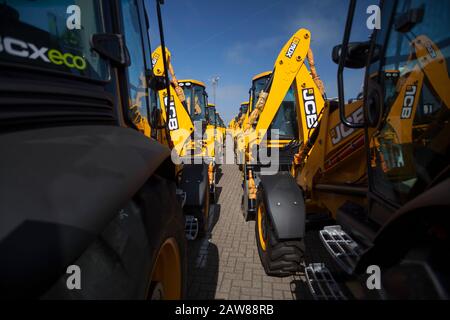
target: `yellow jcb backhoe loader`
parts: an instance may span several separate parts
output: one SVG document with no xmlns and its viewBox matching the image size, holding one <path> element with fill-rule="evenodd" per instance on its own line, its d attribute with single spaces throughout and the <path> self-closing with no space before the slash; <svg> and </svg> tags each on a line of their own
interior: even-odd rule
<svg viewBox="0 0 450 320">
<path fill-rule="evenodd" d="M 223 146 L 225 142 L 226 134 L 226 126 L 222 118 L 218 112 L 216 112 L 217 130 L 220 132 L 221 136 L 219 139 L 221 145 Z"/>
<path fill-rule="evenodd" d="M 245 119 L 248 115 L 249 105 L 249 101 L 245 101 L 241 103 L 238 116 L 237 115 L 237 120 L 235 129 L 238 131 L 242 130 L 244 121 Z"/>
<path fill-rule="evenodd" d="M 310 32 L 305 29 L 299 29 L 285 44 L 279 54 L 272 72 L 265 72 L 258 75 L 253 78 L 250 98 L 251 102 L 251 112 L 248 118 L 244 123 L 243 133 L 239 136 L 238 152 L 243 162 L 243 188 L 242 209 L 246 220 L 255 219 L 257 208 L 257 190 L 260 184 L 261 170 L 267 172 L 269 165 L 276 166 L 269 170 L 290 172 L 294 154 L 298 152 L 300 142 L 298 141 L 300 132 L 307 132 L 316 125 L 315 120 L 325 104 L 322 96 L 323 86 L 315 71 L 312 52 L 309 47 L 310 41 Z M 271 157 L 279 154 L 279 158 L 271 163 L 261 162 L 260 155 Z M 291 233 L 287 230 L 280 231 L 282 237 L 289 239 Z M 269 273 L 281 275 L 286 273 L 279 270 Z M 304 100 L 308 102 L 307 106 L 300 107 Z M 307 60 L 311 68 L 311 74 L 306 65 Z M 297 262 L 298 262 L 300 254 L 297 249 Z M 308 103 L 314 98 L 315 104 Z M 295 266 L 288 266 L 291 270 Z M 291 263 L 295 265 L 295 260 Z M 302 123 L 301 119 L 305 119 Z"/>
<path fill-rule="evenodd" d="M 229 128 L 230 130 L 234 128 L 235 124 L 235 118 L 234 118 L 229 122 L 228 126 L 228 130 Z"/>
<path fill-rule="evenodd" d="M 450 187 L 449 169 L 450 157 L 449 143 L 450 131 L 449 121 L 450 83 L 448 66 L 450 40 L 446 31 L 450 25 L 439 13 L 449 12 L 450 4 L 446 1 L 427 2 L 417 6 L 409 1 L 381 1 L 384 30 L 374 32 L 369 42 L 349 43 L 356 0 L 351 0 L 343 42 L 333 50 L 333 60 L 339 63 L 338 74 L 339 102 L 326 101 L 313 129 L 298 138 L 302 145 L 294 157 L 290 175 L 283 173 L 260 178 L 257 193 L 258 210 L 256 231 L 259 251 L 266 272 L 274 273 L 287 270 L 294 255 L 281 255 L 296 246 L 302 254 L 302 269 L 313 297 L 317 299 L 373 298 L 392 299 L 448 299 L 450 284 L 449 260 L 445 256 L 450 248 L 450 224 L 448 191 Z M 366 68 L 364 91 L 360 99 L 345 105 L 343 72 L 344 68 Z M 291 226 L 292 238 L 284 239 L 279 235 L 284 226 Z"/>
<path fill-rule="evenodd" d="M 208 151 L 215 160 L 216 166 L 224 160 L 222 159 L 224 146 L 225 134 L 226 129 L 222 120 L 219 114 L 216 110 L 216 105 L 208 102 L 208 115 L 207 136 L 208 146 L 209 150 Z M 209 138 L 211 133 L 214 133 L 214 143 L 211 142 Z"/>
<path fill-rule="evenodd" d="M 211 202 L 214 202 L 215 197 L 216 173 L 217 165 L 216 152 L 218 147 L 219 139 L 217 128 L 216 109 L 215 104 L 207 103 L 206 114 L 206 128 L 204 136 L 204 140 L 206 143 L 206 153 L 209 160 L 209 165 L 208 169 L 210 188 L 210 195 Z"/>
<path fill-rule="evenodd" d="M 232 133 L 233 139 L 235 139 L 237 134 L 241 131 L 242 127 L 243 121 L 245 118 L 245 116 L 248 111 L 249 102 L 247 101 L 245 101 L 240 104 L 239 111 L 235 118 L 234 117 L 234 121 L 232 129 L 234 130 Z"/>
<path fill-rule="evenodd" d="M 172 150 L 172 159 L 177 162 L 177 174 L 179 181 L 179 187 L 185 198 L 183 208 L 186 218 L 186 234 L 189 239 L 194 239 L 198 236 L 204 236 L 208 229 L 208 223 L 211 193 L 214 185 L 214 167 L 211 168 L 214 159 L 208 156 L 207 144 L 204 139 L 206 122 L 206 95 L 204 83 L 193 80 L 177 80 L 171 61 L 171 52 L 165 47 L 166 60 L 162 59 L 163 55 L 162 47 L 158 47 L 152 54 L 152 60 L 155 76 L 170 78 L 170 87 L 159 90 L 158 95 L 159 106 L 163 106 L 157 121 L 159 126 L 157 130 L 158 140 L 170 146 Z M 167 90 L 171 91 L 170 103 L 168 105 Z M 165 70 L 168 70 L 167 76 Z"/>
<path fill-rule="evenodd" d="M 185 157 L 190 157 L 191 161 L 195 163 L 202 163 L 207 166 L 210 192 L 209 198 L 211 203 L 215 201 L 215 185 L 216 165 L 214 145 L 215 138 L 213 126 L 209 126 L 208 95 L 206 91 L 206 87 L 204 83 L 195 79 L 179 80 L 180 85 L 184 92 L 187 98 L 187 106 L 190 111 L 192 121 L 193 121 L 196 128 L 193 137 L 187 147 Z"/>
<path fill-rule="evenodd" d="M 177 183 L 170 156 L 169 148 L 141 134 L 137 128 L 148 136 L 155 127 L 151 118 L 155 101 L 152 97 L 154 76 L 150 59 L 150 46 L 146 2 L 141 0 L 108 2 L 100 1 L 74 1 L 82 13 L 83 29 L 56 28 L 56 22 L 65 26 L 67 2 L 44 0 L 38 3 L 29 1 L 3 1 L 0 5 L 0 154 L 0 297 L 6 299 L 83 299 L 90 300 L 115 299 L 181 299 L 185 297 L 187 286 L 187 261 L 184 219 L 177 195 Z M 157 0 L 158 21 L 162 27 L 160 4 Z M 32 58 L 33 50 L 40 54 Z"/>
<path fill-rule="evenodd" d="M 233 143 L 235 155 L 236 162 L 241 165 L 240 166 L 240 170 L 242 168 L 241 163 L 242 165 L 242 159 L 241 161 L 242 156 L 240 152 L 239 151 L 239 139 L 242 135 L 243 130 L 243 126 L 247 117 L 248 117 L 249 107 L 250 102 L 248 101 L 243 101 L 240 106 L 238 115 L 235 117 L 235 121 L 232 133 Z"/>
</svg>

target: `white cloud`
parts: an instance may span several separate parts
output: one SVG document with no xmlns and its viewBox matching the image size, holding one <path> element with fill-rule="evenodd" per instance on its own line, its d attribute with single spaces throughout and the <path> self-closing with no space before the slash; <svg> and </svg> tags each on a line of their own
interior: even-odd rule
<svg viewBox="0 0 450 320">
<path fill-rule="evenodd" d="M 305 28 L 311 30 L 311 39 L 313 47 L 329 47 L 341 42 L 343 33 L 347 10 L 345 1 L 340 5 L 334 0 L 324 0 L 320 1 L 315 1 L 313 6 L 306 7 L 301 12 L 297 12 L 285 18 L 290 22 L 287 25 L 287 29 L 292 33 L 301 28 Z M 339 13 L 335 11 L 339 9 Z"/>
<path fill-rule="evenodd" d="M 245 64 L 249 61 L 249 58 L 245 53 L 247 47 L 246 44 L 242 43 L 236 43 L 228 49 L 225 53 L 225 57 L 227 61 L 231 63 L 240 65 Z"/>
<path fill-rule="evenodd" d="M 224 120 L 227 124 L 233 117 L 237 115 L 239 108 L 241 102 L 248 100 L 248 93 L 250 82 L 248 87 L 240 85 L 235 85 L 233 84 L 220 86 L 220 82 L 217 91 L 216 103 L 218 112 L 219 112 Z M 210 93 L 210 100 L 212 103 L 212 93 Z"/>
<path fill-rule="evenodd" d="M 341 30 L 343 26 L 340 22 L 334 19 L 327 18 L 323 16 L 319 16 L 313 17 L 308 16 L 306 17 L 301 17 L 297 19 L 291 24 L 292 28 L 305 28 L 311 30 L 311 38 L 312 44 L 316 47 L 328 46 L 332 46 L 342 41 L 342 34 Z"/>
<path fill-rule="evenodd" d="M 225 57 L 228 62 L 235 64 L 241 65 L 245 64 L 250 63 L 259 52 L 266 54 L 268 49 L 276 53 L 282 45 L 283 41 L 287 41 L 280 35 L 265 38 L 259 39 L 254 42 L 250 41 L 246 42 L 238 42 L 231 46 L 225 53 Z"/>
</svg>

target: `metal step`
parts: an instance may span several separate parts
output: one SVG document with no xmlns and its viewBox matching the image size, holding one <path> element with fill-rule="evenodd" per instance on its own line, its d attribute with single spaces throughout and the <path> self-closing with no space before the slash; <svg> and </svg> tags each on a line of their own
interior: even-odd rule
<svg viewBox="0 0 450 320">
<path fill-rule="evenodd" d="M 345 296 L 342 292 L 337 282 L 336 282 L 326 266 L 322 263 L 313 263 L 305 267 L 305 274 L 308 286 L 310 291 L 312 295 L 315 300 L 346 300 Z"/>
<path fill-rule="evenodd" d="M 324 229 L 319 231 L 320 238 L 325 247 L 340 267 L 348 274 L 352 274 L 357 263 L 360 257 L 363 252 L 362 248 L 338 225 L 328 226 L 324 227 Z"/>
<path fill-rule="evenodd" d="M 199 226 L 198 219 L 195 217 L 190 215 L 186 215 L 185 218 L 185 235 L 187 240 L 194 240 L 197 238 L 199 230 Z"/>
</svg>

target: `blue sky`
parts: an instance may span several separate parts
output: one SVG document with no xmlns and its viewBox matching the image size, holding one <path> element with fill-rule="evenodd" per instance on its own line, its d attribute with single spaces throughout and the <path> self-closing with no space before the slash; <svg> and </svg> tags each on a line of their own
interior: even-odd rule
<svg viewBox="0 0 450 320">
<path fill-rule="evenodd" d="M 341 42 L 347 13 L 348 1 L 326 0 L 213 0 L 166 0 L 162 8 L 166 44 L 172 54 L 172 60 L 177 78 L 193 78 L 206 82 L 211 102 L 213 99 L 212 94 L 211 77 L 220 76 L 216 100 L 218 110 L 227 124 L 237 114 L 240 102 L 247 100 L 252 77 L 260 72 L 271 70 L 280 49 L 299 28 L 309 28 L 312 34 L 312 47 L 315 57 L 317 71 L 325 84 L 328 97 L 337 97 L 336 76 L 337 67 L 331 60 L 331 51 L 333 46 Z M 357 40 L 367 40 L 369 32 L 365 25 L 367 15 L 365 11 L 368 5 L 376 1 L 361 1 L 357 9 L 357 17 L 354 23 L 355 31 L 351 36 Z M 361 87 L 362 79 L 360 72 L 346 72 L 347 92 L 346 99 L 357 95 Z M 148 0 L 147 4 L 150 12 L 151 28 L 150 34 L 153 50 L 159 43 L 159 38 L 153 0 Z"/>
</svg>

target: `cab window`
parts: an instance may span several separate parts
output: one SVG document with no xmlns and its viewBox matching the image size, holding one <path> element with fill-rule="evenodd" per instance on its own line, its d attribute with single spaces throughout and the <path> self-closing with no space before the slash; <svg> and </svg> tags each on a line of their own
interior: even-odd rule
<svg viewBox="0 0 450 320">
<path fill-rule="evenodd" d="M 200 86 L 194 85 L 193 90 L 193 107 L 191 111 L 191 116 L 193 121 L 198 121 L 205 120 L 206 118 L 206 98 L 204 88 Z"/>
<path fill-rule="evenodd" d="M 216 117 L 216 108 L 214 107 L 208 107 L 207 109 L 208 111 L 207 116 L 208 114 L 208 118 L 209 124 L 215 126 L 217 124 Z"/>
<path fill-rule="evenodd" d="M 445 0 L 431 2 L 423 0 L 407 0 L 397 2 L 393 17 L 395 21 L 399 21 L 412 10 L 419 10 L 422 19 L 410 26 L 392 28 L 389 33 L 385 32 L 378 37 L 377 41 L 380 45 L 385 44 L 385 51 L 383 57 L 377 64 L 379 71 L 377 80 L 383 85 L 385 111 L 381 129 L 378 134 L 371 137 L 371 155 L 372 173 L 375 191 L 391 201 L 400 205 L 420 194 L 447 166 L 450 160 L 449 152 L 450 130 L 449 122 L 450 86 L 448 67 L 450 60 L 450 21 L 447 16 L 450 11 L 450 2 Z"/>
<path fill-rule="evenodd" d="M 298 126 L 295 100 L 293 86 L 291 86 L 286 95 L 271 124 L 270 129 L 274 130 L 275 129 L 279 130 L 279 138 L 292 140 L 298 137 Z"/>
<path fill-rule="evenodd" d="M 251 90 L 251 101 L 250 112 L 251 112 L 255 109 L 256 103 L 258 99 L 259 94 L 265 87 L 271 75 L 267 75 L 267 76 L 254 80 Z"/>
<path fill-rule="evenodd" d="M 40 1 L 18 0 L 5 0 L 0 3 L 0 23 L 2 32 L 0 39 L 0 63 L 16 65 L 23 68 L 43 69 L 50 72 L 60 72 L 74 76 L 79 76 L 91 79 L 105 81 L 110 79 L 109 70 L 107 62 L 91 49 L 90 40 L 93 34 L 105 32 L 103 21 L 101 1 L 76 1 L 62 0 L 58 1 L 46 0 Z"/>
<path fill-rule="evenodd" d="M 149 89 L 147 85 L 145 74 L 146 69 L 144 48 L 141 36 L 140 23 L 137 4 L 135 0 L 123 0 L 121 2 L 126 44 L 129 51 L 131 61 L 131 65 L 128 69 L 128 77 L 130 116 L 134 122 L 140 122 L 140 116 L 148 120 L 149 114 L 149 109 L 150 97 L 155 95 L 149 94 Z"/>
</svg>

